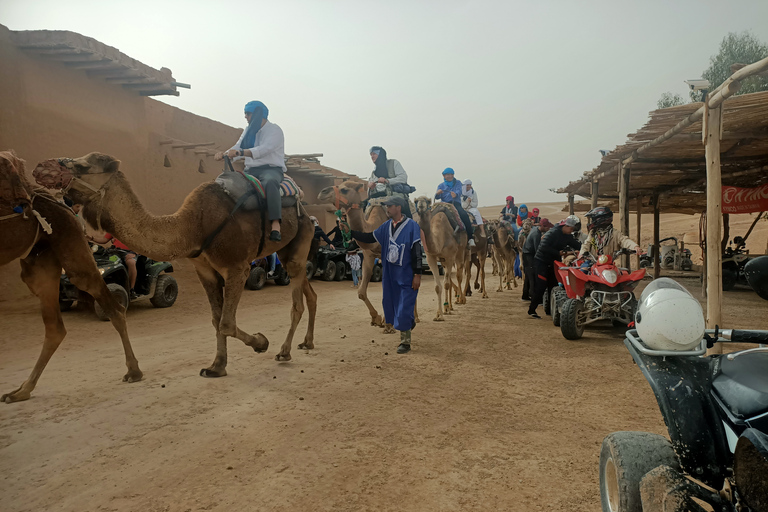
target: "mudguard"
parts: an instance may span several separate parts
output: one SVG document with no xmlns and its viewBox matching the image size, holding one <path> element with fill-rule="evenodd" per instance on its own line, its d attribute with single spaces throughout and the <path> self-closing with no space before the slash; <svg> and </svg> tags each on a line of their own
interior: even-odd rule
<svg viewBox="0 0 768 512">
<path fill-rule="evenodd" d="M 768 256 L 760 256 L 747 262 L 743 270 L 745 277 L 752 289 L 763 299 L 768 300 Z"/>
<path fill-rule="evenodd" d="M 745 502 L 752 510 L 759 511 L 768 510 L 768 435 L 754 429 L 747 429 L 739 438 L 734 456 L 734 475 L 737 486 Z"/>
<path fill-rule="evenodd" d="M 725 475 L 724 469 L 731 466 L 732 458 L 721 419 L 711 395 L 711 359 L 694 356 L 667 357 L 649 356 L 641 353 L 625 338 L 624 343 L 652 389 L 665 422 L 674 449 L 685 472 L 714 488 L 721 489 Z"/>
</svg>

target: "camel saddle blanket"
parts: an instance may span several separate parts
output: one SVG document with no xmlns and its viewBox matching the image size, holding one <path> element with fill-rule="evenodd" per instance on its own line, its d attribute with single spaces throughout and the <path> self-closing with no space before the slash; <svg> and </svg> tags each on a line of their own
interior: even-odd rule
<svg viewBox="0 0 768 512">
<path fill-rule="evenodd" d="M 433 205 L 431 209 L 433 216 L 438 213 L 442 212 L 446 215 L 451 225 L 451 226 L 455 231 L 458 227 L 460 231 L 465 231 L 465 226 L 459 215 L 458 211 L 453 204 L 441 202 Z"/>
<path fill-rule="evenodd" d="M 243 204 L 243 209 L 247 210 L 266 209 L 266 197 L 264 189 L 258 179 L 239 171 L 221 173 L 215 180 L 233 200 L 237 202 L 244 194 L 255 191 Z M 295 206 L 297 202 L 303 198 L 303 193 L 293 179 L 285 174 L 283 180 L 280 185 L 280 191 L 283 208 L 288 207 Z"/>
<path fill-rule="evenodd" d="M 0 200 L 5 203 L 13 207 L 18 206 L 22 206 L 31 204 L 31 196 L 32 188 L 27 181 L 24 175 L 11 165 L 0 167 Z"/>
</svg>

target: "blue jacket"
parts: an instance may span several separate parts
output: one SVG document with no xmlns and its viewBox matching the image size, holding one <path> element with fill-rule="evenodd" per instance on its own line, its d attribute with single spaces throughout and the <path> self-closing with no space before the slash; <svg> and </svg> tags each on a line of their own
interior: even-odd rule
<svg viewBox="0 0 768 512">
<path fill-rule="evenodd" d="M 452 187 L 445 183 L 445 181 L 441 183 L 438 187 L 438 192 L 435 196 L 435 199 L 439 199 L 444 202 L 450 203 L 457 202 L 461 202 L 462 188 L 462 182 L 456 179 L 451 182 Z M 455 192 L 456 196 L 454 199 L 451 195 L 451 192 Z"/>
</svg>

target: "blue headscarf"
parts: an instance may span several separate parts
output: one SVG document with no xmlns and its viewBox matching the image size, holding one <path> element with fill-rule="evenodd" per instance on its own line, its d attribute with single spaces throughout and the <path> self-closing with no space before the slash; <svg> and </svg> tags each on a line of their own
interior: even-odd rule
<svg viewBox="0 0 768 512">
<path fill-rule="evenodd" d="M 521 204 L 518 209 L 518 216 L 523 220 L 525 220 L 528 216 L 530 212 L 529 212 L 526 204 Z M 523 208 L 527 209 L 526 210 L 525 214 L 521 213 Z"/>
<path fill-rule="evenodd" d="M 245 105 L 244 112 L 252 114 L 251 120 L 247 128 L 240 146 L 242 150 L 254 148 L 256 135 L 262 126 L 262 120 L 267 119 L 269 111 L 263 103 L 259 101 L 250 101 Z"/>
<path fill-rule="evenodd" d="M 447 185 L 452 187 L 454 185 L 455 179 L 454 180 L 450 182 L 445 179 L 445 174 L 450 174 L 454 175 L 455 173 L 453 168 L 447 167 L 449 168 L 445 168 L 442 172 L 442 174 L 444 178 L 444 183 Z"/>
</svg>

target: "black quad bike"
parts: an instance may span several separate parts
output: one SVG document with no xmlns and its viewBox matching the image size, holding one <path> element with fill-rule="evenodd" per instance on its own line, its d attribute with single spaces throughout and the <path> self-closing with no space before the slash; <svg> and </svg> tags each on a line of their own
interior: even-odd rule
<svg viewBox="0 0 768 512">
<path fill-rule="evenodd" d="M 123 259 L 124 252 L 114 248 L 106 249 L 96 245 L 91 245 L 98 269 L 113 296 L 121 305 L 127 309 L 130 302 L 148 297 L 153 306 L 160 308 L 170 307 L 174 304 L 178 296 L 178 285 L 174 277 L 168 274 L 174 271 L 170 262 L 157 262 L 141 255 L 137 256 L 137 278 L 135 287 L 136 297 L 132 298 L 128 295 L 130 287 L 128 272 Z M 67 275 L 63 270 L 60 280 L 59 305 L 62 312 L 70 309 L 76 301 L 83 301 L 85 294 L 75 287 L 70 281 Z M 94 301 L 94 310 L 98 318 L 103 321 L 110 320 L 99 304 Z"/>
<path fill-rule="evenodd" d="M 628 331 L 624 343 L 653 390 L 668 431 L 671 442 L 661 435 L 644 432 L 613 432 L 602 442 L 599 470 L 602 511 L 607 512 L 691 511 L 768 512 L 768 347 L 752 348 L 722 355 L 703 356 L 713 342 L 768 343 L 768 331 L 728 330 L 706 330 L 701 343 L 693 349 L 684 351 L 656 350 L 649 347 L 635 330 Z"/>
<path fill-rule="evenodd" d="M 308 260 L 306 266 L 307 278 L 311 280 L 315 275 L 319 274 L 322 279 L 326 281 L 341 281 L 351 274 L 351 268 L 346 262 L 346 256 L 347 250 L 344 248 L 331 249 L 325 245 L 318 248 L 315 260 Z M 379 283 L 382 279 L 383 271 L 380 259 L 376 257 L 370 281 Z"/>
<path fill-rule="evenodd" d="M 291 278 L 276 256 L 275 269 L 273 272 L 269 272 L 269 265 L 266 258 L 259 259 L 252 262 L 249 276 L 245 284 L 246 288 L 252 290 L 261 290 L 268 280 L 273 280 L 278 286 L 286 286 L 291 283 Z"/>
</svg>

